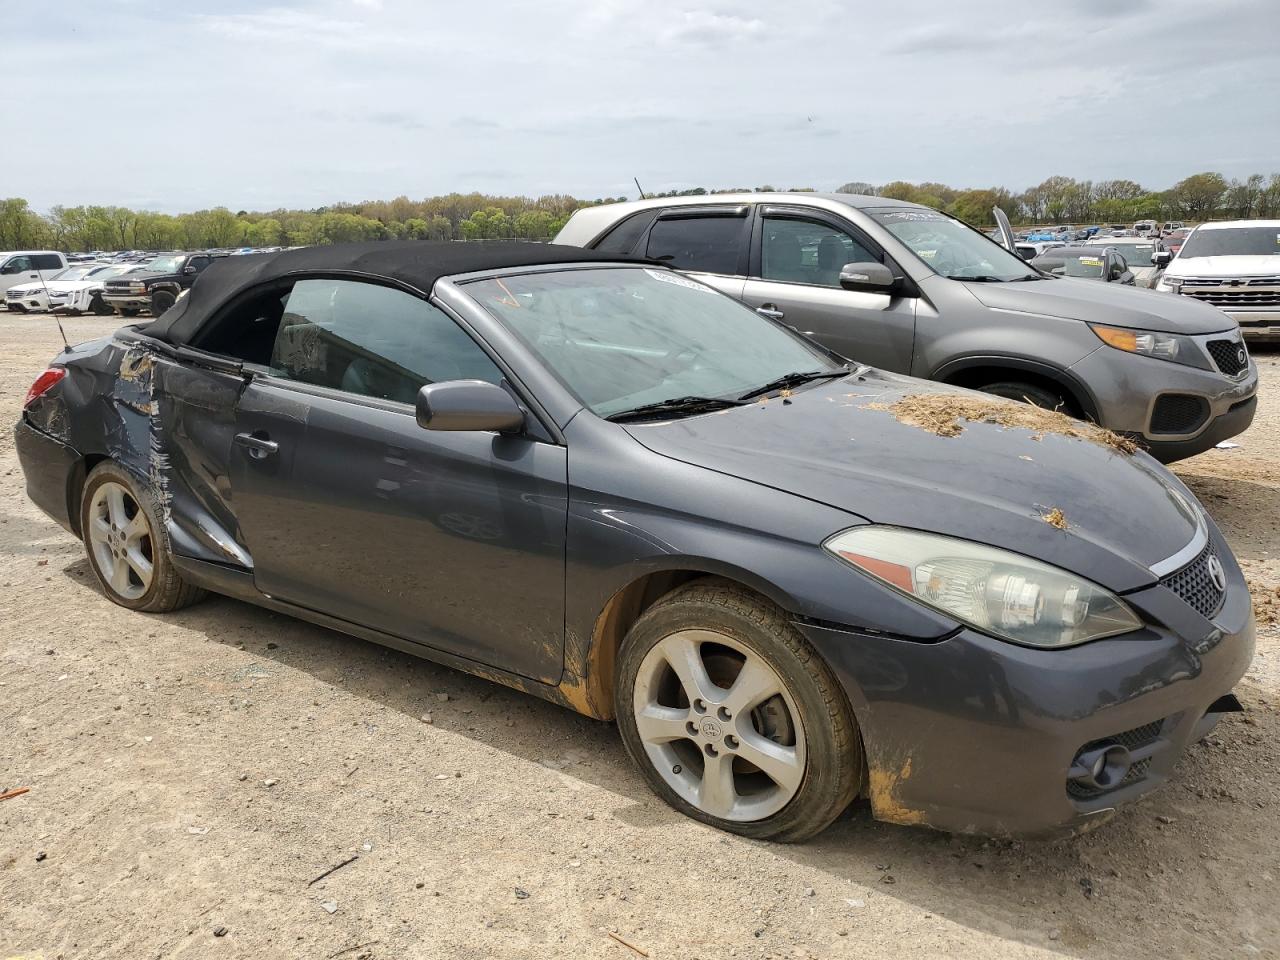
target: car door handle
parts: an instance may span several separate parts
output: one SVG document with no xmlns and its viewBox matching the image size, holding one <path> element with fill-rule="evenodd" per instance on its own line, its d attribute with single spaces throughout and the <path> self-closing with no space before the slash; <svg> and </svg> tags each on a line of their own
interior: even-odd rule
<svg viewBox="0 0 1280 960">
<path fill-rule="evenodd" d="M 254 459 L 264 459 L 276 453 L 279 447 L 278 443 L 261 436 L 251 433 L 243 433 L 235 435 L 235 440 L 238 445 L 245 447 L 250 457 Z"/>
<path fill-rule="evenodd" d="M 782 320 L 785 316 L 784 311 L 777 309 L 776 305 L 767 303 L 756 308 L 756 312 L 761 315 L 776 320 Z"/>
</svg>

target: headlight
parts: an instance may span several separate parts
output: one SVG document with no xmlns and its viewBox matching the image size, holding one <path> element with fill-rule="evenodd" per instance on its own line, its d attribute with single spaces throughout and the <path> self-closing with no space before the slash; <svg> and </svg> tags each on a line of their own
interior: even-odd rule
<svg viewBox="0 0 1280 960">
<path fill-rule="evenodd" d="M 1180 294 L 1183 283 L 1182 278 L 1174 277 L 1169 277 L 1166 275 L 1161 277 L 1157 285 L 1157 289 L 1166 292 Z"/>
<path fill-rule="evenodd" d="M 1207 357 L 1194 340 L 1185 336 L 1158 332 L 1118 328 L 1095 324 L 1088 324 L 1094 333 L 1107 345 L 1120 350 L 1205 369 L 1212 369 Z"/>
<path fill-rule="evenodd" d="M 822 544 L 829 553 L 896 590 L 981 631 L 1018 644 L 1047 648 L 1061 648 L 1137 630 L 1142 623 L 1124 602 L 1110 592 L 1088 580 L 1024 556 L 969 541 L 895 527 L 868 525 L 839 533 Z"/>
</svg>

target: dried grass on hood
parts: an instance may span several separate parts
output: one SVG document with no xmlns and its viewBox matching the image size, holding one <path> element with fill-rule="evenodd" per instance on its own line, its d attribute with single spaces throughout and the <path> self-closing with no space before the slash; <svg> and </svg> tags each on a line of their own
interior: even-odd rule
<svg viewBox="0 0 1280 960">
<path fill-rule="evenodd" d="M 1039 440 L 1044 434 L 1053 434 L 1094 443 L 1126 455 L 1134 454 L 1139 448 L 1132 440 L 1092 423 L 1076 420 L 1060 412 L 1000 398 L 958 394 L 918 394 L 905 396 L 891 405 L 876 403 L 866 405 L 867 409 L 888 410 L 901 422 L 944 437 L 957 437 L 965 430 L 962 421 L 989 423 L 1008 428 L 1022 428 L 1033 432 L 1033 439 Z"/>
</svg>

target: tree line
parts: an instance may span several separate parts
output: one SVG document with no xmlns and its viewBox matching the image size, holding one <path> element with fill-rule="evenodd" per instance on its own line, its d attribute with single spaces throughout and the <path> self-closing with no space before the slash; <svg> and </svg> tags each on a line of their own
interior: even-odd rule
<svg viewBox="0 0 1280 960">
<path fill-rule="evenodd" d="M 623 201 L 625 196 L 585 200 L 562 194 L 528 197 L 454 193 L 415 201 L 403 196 L 391 200 L 336 204 L 311 210 L 233 211 L 223 207 L 174 215 L 114 206 L 57 206 L 40 215 L 22 198 L 0 199 L 0 249 L 50 248 L 71 251 L 138 249 L 144 250 L 292 246 L 381 239 L 551 239 L 579 207 Z M 1018 193 L 1002 187 L 959 189 L 937 182 L 845 183 L 838 191 L 922 203 L 979 226 L 993 223 L 992 208 L 1001 206 L 1016 224 L 1130 223 L 1142 219 L 1199 221 L 1226 218 L 1280 217 L 1280 173 L 1230 179 L 1209 171 L 1187 177 L 1165 191 L 1152 191 L 1131 180 L 1082 181 L 1058 175 Z M 771 192 L 776 188 L 766 185 L 750 188 L 693 188 L 650 196 L 710 195 L 731 192 Z"/>
</svg>

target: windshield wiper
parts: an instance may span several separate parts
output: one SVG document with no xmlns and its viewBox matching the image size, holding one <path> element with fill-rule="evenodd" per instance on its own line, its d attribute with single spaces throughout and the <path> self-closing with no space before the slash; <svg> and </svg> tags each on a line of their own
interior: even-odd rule
<svg viewBox="0 0 1280 960">
<path fill-rule="evenodd" d="M 696 396 L 683 396 L 643 405 L 609 415 L 605 419 L 614 422 L 645 419 L 657 416 L 682 413 L 693 414 L 732 407 L 748 405 L 746 401 L 731 398 Z"/>
<path fill-rule="evenodd" d="M 1007 282 L 1002 278 L 991 275 L 946 275 L 947 279 L 972 282 L 989 282 L 994 283 Z"/>
<path fill-rule="evenodd" d="M 739 397 L 739 401 L 747 401 L 764 394 L 821 379 L 833 378 L 845 376 L 850 372 L 847 365 L 834 371 L 823 371 L 819 370 L 796 372 L 785 374 L 766 384 L 751 390 Z"/>
<path fill-rule="evenodd" d="M 1041 280 L 1048 278 L 1044 275 L 1038 274 L 1031 274 L 1014 278 L 1006 282 L 1024 282 Z"/>
</svg>

